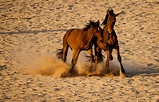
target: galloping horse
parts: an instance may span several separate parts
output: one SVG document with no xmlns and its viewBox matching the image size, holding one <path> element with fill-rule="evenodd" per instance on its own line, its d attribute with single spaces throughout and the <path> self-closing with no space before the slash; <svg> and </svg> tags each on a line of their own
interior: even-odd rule
<svg viewBox="0 0 159 102">
<path fill-rule="evenodd" d="M 59 58 L 63 58 L 62 59 L 65 63 L 67 54 L 68 51 L 68 49 L 69 47 L 72 51 L 73 56 L 72 59 L 71 64 L 72 64 L 70 69 L 69 72 L 73 73 L 73 69 L 77 61 L 79 54 L 82 50 L 87 50 L 90 54 L 91 58 L 89 59 L 91 59 L 90 63 L 91 61 L 91 66 L 89 67 L 92 67 L 93 55 L 92 47 L 93 43 L 94 40 L 92 40 L 96 37 L 100 42 L 103 42 L 103 38 L 101 33 L 99 29 L 99 21 L 96 22 L 90 21 L 89 24 L 86 25 L 84 29 L 69 29 L 66 33 L 63 38 L 63 49 L 58 49 L 61 50 L 57 53 L 57 57 Z"/>
<path fill-rule="evenodd" d="M 106 65 L 106 69 L 107 69 L 106 71 L 108 74 L 109 70 L 109 60 L 113 60 L 113 58 L 111 54 L 112 54 L 112 50 L 115 49 L 117 53 L 117 58 L 119 62 L 121 67 L 120 70 L 120 74 L 121 76 L 125 76 L 125 71 L 122 64 L 122 61 L 119 50 L 119 46 L 117 36 L 115 32 L 114 27 L 116 21 L 116 17 L 121 13 L 123 12 L 117 13 L 119 14 L 114 14 L 113 10 L 112 9 L 108 9 L 107 12 L 107 14 L 102 24 L 104 25 L 103 31 L 101 32 L 103 32 L 103 36 L 104 40 L 103 42 L 105 45 L 106 46 L 107 46 L 109 50 L 105 50 L 107 54 Z M 97 43 L 95 47 L 95 53 L 96 53 L 95 55 L 97 59 L 95 60 L 98 61 L 98 56 L 99 58 L 101 54 L 102 56 L 101 51 L 101 50 L 98 45 L 99 45 L 100 42 L 97 39 Z"/>
</svg>

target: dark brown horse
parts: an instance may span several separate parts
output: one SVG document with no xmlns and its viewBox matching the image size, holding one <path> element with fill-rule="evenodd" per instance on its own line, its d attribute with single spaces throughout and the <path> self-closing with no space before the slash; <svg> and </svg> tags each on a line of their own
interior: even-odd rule
<svg viewBox="0 0 159 102">
<path fill-rule="evenodd" d="M 73 72 L 73 69 L 77 61 L 79 53 L 83 50 L 87 50 L 90 54 L 91 58 L 90 57 L 91 61 L 91 66 L 89 67 L 92 67 L 93 55 L 92 48 L 93 42 L 94 40 L 92 39 L 96 38 L 101 42 L 103 42 L 103 38 L 101 33 L 99 29 L 99 21 L 97 22 L 90 21 L 89 24 L 86 25 L 84 29 L 71 29 L 67 31 L 63 38 L 63 49 L 57 53 L 57 57 L 60 58 L 65 62 L 66 61 L 67 51 L 68 53 L 68 49 L 69 47 L 72 51 L 73 56 L 72 59 L 71 64 L 72 64 L 69 72 Z"/>
<path fill-rule="evenodd" d="M 104 41 L 102 42 L 106 45 L 104 46 L 107 46 L 109 50 L 105 50 L 107 55 L 106 63 L 107 73 L 109 72 L 109 60 L 113 60 L 112 54 L 112 50 L 115 49 L 117 53 L 117 58 L 119 62 L 121 67 L 120 70 L 120 74 L 121 76 L 125 76 L 125 71 L 122 64 L 122 61 L 119 50 L 119 46 L 117 36 L 115 32 L 114 27 L 116 21 L 116 17 L 121 13 L 115 14 L 114 13 L 112 9 L 108 9 L 106 16 L 102 24 L 104 25 L 103 32 L 102 30 Z M 97 59 L 95 60 L 98 61 L 99 56 L 103 55 L 101 54 L 101 50 L 98 45 L 100 45 L 100 43 L 97 39 L 97 43 L 95 47 L 95 53 L 96 53 L 95 55 Z"/>
</svg>

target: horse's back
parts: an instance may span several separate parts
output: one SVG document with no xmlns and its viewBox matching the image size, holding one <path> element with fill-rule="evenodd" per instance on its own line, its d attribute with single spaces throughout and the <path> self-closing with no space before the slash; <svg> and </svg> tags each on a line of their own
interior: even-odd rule
<svg viewBox="0 0 159 102">
<path fill-rule="evenodd" d="M 73 48 L 79 47 L 79 43 L 81 42 L 81 37 L 84 32 L 84 30 L 80 29 L 69 29 L 66 33 L 63 38 L 63 42 L 68 44 L 70 47 L 75 47 Z M 80 45 L 81 45 L 81 44 L 80 43 Z"/>
<path fill-rule="evenodd" d="M 71 29 L 67 30 L 67 31 L 65 35 L 72 35 L 70 36 L 76 35 L 80 35 L 78 34 L 83 32 L 83 30 L 81 29 Z"/>
</svg>

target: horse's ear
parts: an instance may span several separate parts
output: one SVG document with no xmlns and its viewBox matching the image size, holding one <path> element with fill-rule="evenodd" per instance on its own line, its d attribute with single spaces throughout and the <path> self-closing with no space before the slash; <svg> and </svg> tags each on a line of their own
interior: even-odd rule
<svg viewBox="0 0 159 102">
<path fill-rule="evenodd" d="M 100 25 L 100 21 L 98 19 L 97 21 L 98 25 Z"/>
<path fill-rule="evenodd" d="M 126 12 L 122 11 L 119 13 L 115 14 L 116 18 L 119 14 L 126 14 L 124 13 Z"/>
<path fill-rule="evenodd" d="M 99 19 L 97 21 L 99 24 Z"/>
<path fill-rule="evenodd" d="M 109 9 L 108 8 L 107 13 L 109 17 L 110 13 Z"/>
</svg>

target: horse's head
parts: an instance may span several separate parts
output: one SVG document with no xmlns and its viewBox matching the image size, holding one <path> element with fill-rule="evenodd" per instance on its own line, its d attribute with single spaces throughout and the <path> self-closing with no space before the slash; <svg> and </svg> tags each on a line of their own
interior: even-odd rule
<svg viewBox="0 0 159 102">
<path fill-rule="evenodd" d="M 111 34 L 113 31 L 114 26 L 116 21 L 116 17 L 121 13 L 123 12 L 117 13 L 119 14 L 114 14 L 113 10 L 112 9 L 108 9 L 107 11 L 106 20 L 108 21 L 105 21 L 107 25 L 108 29 L 108 33 Z"/>
<path fill-rule="evenodd" d="M 93 32 L 94 36 L 95 36 L 100 40 L 98 41 L 103 42 L 102 29 L 101 30 L 99 19 L 98 21 L 93 23 L 95 23 L 95 26 L 90 25 L 93 27 Z"/>
</svg>

